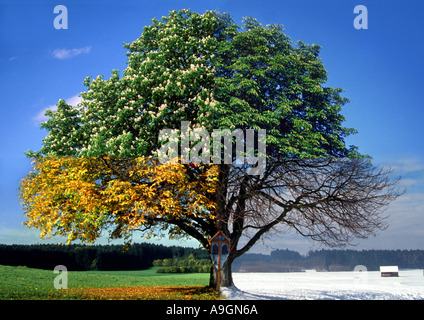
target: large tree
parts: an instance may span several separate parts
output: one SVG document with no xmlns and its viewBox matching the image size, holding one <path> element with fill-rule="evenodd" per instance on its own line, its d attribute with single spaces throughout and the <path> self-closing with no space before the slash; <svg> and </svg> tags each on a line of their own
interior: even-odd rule
<svg viewBox="0 0 424 320">
<path fill-rule="evenodd" d="M 172 12 L 144 28 L 140 38 L 127 45 L 128 65 L 121 76 L 115 69 L 110 78 L 87 78 L 84 82 L 88 91 L 81 93 L 82 101 L 75 108 L 60 100 L 55 111 L 47 111 L 49 119 L 41 125 L 48 133 L 40 150 L 27 152 L 34 160 L 34 170 L 21 183 L 21 194 L 29 226 L 40 228 L 43 235 L 67 235 L 69 241 L 77 240 L 92 242 L 102 234 L 109 232 L 110 237 L 130 239 L 136 230 L 152 235 L 168 232 L 171 237 L 193 237 L 209 250 L 209 239 L 220 229 L 231 241 L 230 254 L 221 272 L 220 286 L 232 285 L 231 263 L 272 230 L 288 227 L 304 236 L 334 246 L 350 243 L 355 237 L 364 238 L 385 227 L 383 212 L 389 203 L 400 194 L 394 189 L 396 181 L 390 179 L 388 171 L 377 170 L 368 158 L 359 154 L 356 148 L 346 146 L 344 139 L 356 130 L 343 127 L 341 108 L 348 100 L 341 96 L 342 90 L 325 86 L 327 74 L 319 55 L 320 47 L 299 42 L 293 44 L 280 25 L 263 26 L 253 18 L 245 18 L 242 27 L 236 26 L 229 14 L 207 12 L 202 15 L 186 10 Z M 236 162 L 236 142 L 221 153 L 232 151 L 230 161 L 207 164 L 185 159 L 183 150 L 178 162 L 161 163 L 158 158 L 161 148 L 172 139 L 183 149 L 185 136 L 190 131 L 189 150 L 205 140 L 196 134 L 217 129 L 241 132 L 243 141 L 247 141 L 250 130 L 266 130 L 266 152 L 259 147 L 260 141 L 253 144 L 254 155 L 265 159 L 256 175 L 248 171 L 256 164 Z M 176 137 L 163 140 L 159 137 L 164 129 L 176 129 Z M 214 268 L 211 272 L 211 284 L 216 286 L 217 276 Z M 183 123 L 188 125 L 187 132 L 181 129 Z"/>
</svg>

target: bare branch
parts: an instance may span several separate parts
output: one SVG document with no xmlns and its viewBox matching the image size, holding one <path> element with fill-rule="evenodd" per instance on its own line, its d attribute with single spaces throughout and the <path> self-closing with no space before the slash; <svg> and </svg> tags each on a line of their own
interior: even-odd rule
<svg viewBox="0 0 424 320">
<path fill-rule="evenodd" d="M 255 230 L 253 235 L 244 247 L 238 250 L 237 255 L 244 253 L 266 233 L 279 224 L 292 228 L 302 235 L 330 246 L 341 246 L 351 243 L 354 238 L 366 238 L 387 227 L 386 218 L 383 214 L 390 202 L 394 200 L 403 193 L 396 189 L 398 179 L 390 179 L 391 170 L 378 169 L 374 167 L 368 159 L 341 159 L 327 158 L 322 159 L 295 160 L 271 164 L 272 170 L 268 171 L 266 177 L 249 179 L 243 178 L 243 197 L 240 196 L 242 174 L 237 181 L 235 172 L 231 173 L 233 180 L 229 187 L 231 196 L 228 203 L 233 211 L 232 219 L 243 220 L 243 230 Z M 233 220 L 233 230 L 236 225 Z M 244 205 L 240 206 L 242 200 Z"/>
</svg>

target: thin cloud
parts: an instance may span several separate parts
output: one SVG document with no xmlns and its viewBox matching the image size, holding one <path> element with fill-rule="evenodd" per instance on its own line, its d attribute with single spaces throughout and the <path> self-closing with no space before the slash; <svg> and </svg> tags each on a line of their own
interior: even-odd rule
<svg viewBox="0 0 424 320">
<path fill-rule="evenodd" d="M 49 119 L 47 118 L 49 117 L 45 116 L 45 112 L 48 110 L 56 111 L 57 107 L 56 105 L 51 105 L 46 108 L 45 108 L 36 115 L 33 119 L 37 122 L 43 122 Z M 82 99 L 79 95 L 75 95 L 65 100 L 66 103 L 70 105 L 75 106 L 82 101 Z"/>
<path fill-rule="evenodd" d="M 62 60 L 65 59 L 69 59 L 81 54 L 88 54 L 91 50 L 92 46 L 85 46 L 87 47 L 68 49 L 56 49 L 52 51 L 52 54 L 54 58 Z"/>
<path fill-rule="evenodd" d="M 383 233 L 388 236 L 392 234 L 395 235 L 400 235 L 408 242 L 412 244 L 418 242 L 422 243 L 424 240 L 422 231 L 424 227 L 423 213 L 424 211 L 424 193 L 419 191 L 415 192 L 408 192 L 392 203 L 387 211 L 388 217 L 389 228 Z"/>
<path fill-rule="evenodd" d="M 419 192 L 424 194 L 424 161 L 418 157 L 414 157 L 406 158 L 407 157 L 400 159 L 393 160 L 391 168 L 394 169 L 393 175 L 401 177 L 399 185 L 408 189 L 408 192 Z M 423 204 L 424 202 L 424 196 L 423 198 Z"/>
<path fill-rule="evenodd" d="M 12 228 L 8 228 L 0 227 L 0 242 L 3 244 L 29 244 L 40 243 L 40 239 L 39 236 L 40 232 L 36 230 L 26 228 L 22 227 Z"/>
<path fill-rule="evenodd" d="M 424 171 L 424 164 L 420 159 L 416 158 L 402 158 L 400 159 L 396 159 L 392 162 L 391 167 L 396 171 L 402 174 L 405 174 L 417 172 Z"/>
</svg>

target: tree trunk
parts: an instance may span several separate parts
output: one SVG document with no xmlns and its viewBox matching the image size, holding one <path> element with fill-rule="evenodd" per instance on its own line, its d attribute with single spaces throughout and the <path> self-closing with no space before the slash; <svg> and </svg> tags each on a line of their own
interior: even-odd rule
<svg viewBox="0 0 424 320">
<path fill-rule="evenodd" d="M 233 285 L 233 283 L 231 267 L 233 260 L 228 259 L 221 269 L 219 278 L 220 284 L 218 289 L 218 275 L 217 268 L 214 266 L 211 267 L 210 277 L 210 281 L 209 286 L 213 288 L 218 290 L 223 287 L 229 287 Z"/>
</svg>

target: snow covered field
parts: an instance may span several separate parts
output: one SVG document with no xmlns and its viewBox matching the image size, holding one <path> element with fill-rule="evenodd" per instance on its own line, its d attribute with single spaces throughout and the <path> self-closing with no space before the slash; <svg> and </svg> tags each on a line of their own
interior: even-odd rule
<svg viewBox="0 0 424 320">
<path fill-rule="evenodd" d="M 233 280 L 236 287 L 223 288 L 222 292 L 228 299 L 235 300 L 287 299 L 294 300 L 336 300 L 340 299 L 345 300 L 411 300 L 424 299 L 424 275 L 423 270 L 399 270 L 399 277 L 382 278 L 379 271 L 363 272 L 354 271 L 350 272 L 314 272 L 316 271 L 289 273 L 233 273 Z"/>
</svg>

